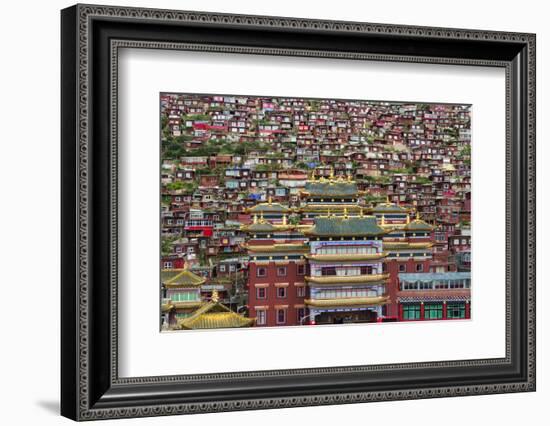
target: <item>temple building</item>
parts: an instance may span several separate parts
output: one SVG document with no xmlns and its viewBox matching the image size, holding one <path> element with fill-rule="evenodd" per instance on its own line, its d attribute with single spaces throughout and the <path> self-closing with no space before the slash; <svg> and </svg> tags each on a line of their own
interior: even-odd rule
<svg viewBox="0 0 550 426">
<path fill-rule="evenodd" d="M 306 288 L 304 278 L 306 274 L 306 261 L 305 256 L 308 251 L 307 240 L 301 230 L 302 226 L 289 224 L 286 214 L 283 215 L 280 223 L 273 223 L 266 220 L 262 213 L 259 218 L 254 214 L 252 224 L 242 226 L 242 230 L 249 234 L 250 238 L 246 247 L 249 256 L 248 271 L 248 305 L 249 317 L 256 319 L 255 326 L 281 326 L 300 325 L 306 314 L 306 308 L 304 302 L 306 295 Z"/>
<path fill-rule="evenodd" d="M 396 295 L 399 315 L 399 321 L 426 320 L 469 319 L 471 315 L 471 296 L 470 292 L 471 280 L 469 272 L 447 272 L 443 273 L 405 273 L 399 274 L 399 290 Z"/>
<path fill-rule="evenodd" d="M 405 225 L 409 216 L 409 210 L 397 204 L 390 202 L 388 198 L 387 198 L 385 203 L 379 203 L 374 207 L 369 210 L 376 218 L 378 224 L 384 227 L 399 228 Z"/>
<path fill-rule="evenodd" d="M 210 301 L 204 303 L 190 315 L 178 321 L 177 328 L 186 330 L 207 329 L 230 328 L 251 327 L 254 323 L 254 319 L 248 318 L 231 310 L 219 301 L 217 290 L 214 290 Z"/>
<path fill-rule="evenodd" d="M 309 289 L 309 298 L 304 301 L 309 310 L 308 319 L 309 324 L 333 324 L 351 322 L 375 322 L 382 316 L 382 306 L 388 302 L 386 287 L 388 275 L 383 273 L 383 261 L 386 255 L 383 249 L 382 239 L 385 232 L 376 222 L 376 218 L 372 216 L 349 216 L 345 208 L 342 216 L 330 215 L 316 217 L 314 226 L 304 232 L 309 238 L 310 251 L 308 255 L 310 273 L 305 279 Z"/>
<path fill-rule="evenodd" d="M 383 244 L 384 250 L 387 254 L 385 261 L 385 270 L 389 275 L 388 293 L 392 302 L 385 306 L 384 314 L 387 320 L 394 320 L 398 318 L 398 308 L 396 302 L 396 294 L 398 290 L 399 273 L 425 273 L 430 272 L 431 264 L 433 256 L 433 227 L 421 219 L 417 212 L 415 220 L 411 221 L 407 213 L 404 224 L 394 224 L 389 227 L 384 224 L 384 215 L 381 219 L 382 225 L 389 233 L 385 235 Z"/>
<path fill-rule="evenodd" d="M 267 202 L 257 204 L 254 206 L 246 209 L 245 212 L 251 215 L 262 216 L 266 221 L 274 223 L 279 223 L 283 221 L 283 216 L 287 216 L 292 213 L 291 208 L 281 205 L 283 204 L 273 202 L 271 197 L 269 197 Z"/>
<path fill-rule="evenodd" d="M 305 189 L 301 192 L 302 200 L 302 206 L 300 210 L 302 217 L 302 223 L 307 223 L 312 224 L 315 217 L 331 213 L 340 214 L 346 209 L 350 215 L 358 215 L 362 207 L 360 205 L 360 194 L 356 182 L 351 179 L 351 177 L 345 178 L 341 176 L 335 178 L 331 169 L 329 178 L 321 177 L 317 180 L 314 176 L 306 182 Z"/>
<path fill-rule="evenodd" d="M 188 317 L 198 308 L 202 306 L 201 295 L 201 286 L 205 283 L 205 279 L 191 272 L 186 266 L 182 269 L 161 270 L 162 291 L 161 318 L 161 327 L 164 329 L 170 329 L 177 328 L 180 321 Z"/>
</svg>

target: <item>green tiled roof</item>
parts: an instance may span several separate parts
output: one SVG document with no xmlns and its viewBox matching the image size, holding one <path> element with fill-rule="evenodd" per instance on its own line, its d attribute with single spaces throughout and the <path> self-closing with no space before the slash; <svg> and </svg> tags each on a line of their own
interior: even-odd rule
<svg viewBox="0 0 550 426">
<path fill-rule="evenodd" d="M 253 213 L 268 212 L 275 212 L 286 213 L 291 212 L 289 208 L 284 206 L 279 203 L 260 203 L 248 209 L 248 211 Z"/>
<path fill-rule="evenodd" d="M 332 181 L 326 182 L 321 182 L 318 181 L 314 182 L 307 182 L 305 188 L 305 192 L 309 193 L 310 196 L 357 196 L 358 192 L 357 186 L 355 182 L 336 182 Z"/>
<path fill-rule="evenodd" d="M 433 229 L 433 227 L 424 221 L 418 219 L 411 222 L 404 227 L 405 230 L 424 230 L 429 231 Z"/>
<path fill-rule="evenodd" d="M 372 216 L 357 217 L 332 216 L 330 217 L 319 217 L 315 218 L 315 224 L 311 229 L 307 231 L 307 234 L 319 236 L 377 236 L 385 233 L 384 229 L 377 225 L 376 218 Z"/>
<path fill-rule="evenodd" d="M 396 204 L 392 203 L 381 203 L 374 207 L 372 211 L 375 213 L 389 213 L 393 212 L 398 213 L 405 213 L 408 211 L 407 210 L 400 206 Z"/>
<path fill-rule="evenodd" d="M 257 222 L 259 223 L 254 223 L 247 226 L 246 227 L 246 231 L 251 232 L 253 231 L 258 232 L 266 232 L 275 231 L 276 229 L 277 228 L 270 223 L 268 222 Z"/>
</svg>

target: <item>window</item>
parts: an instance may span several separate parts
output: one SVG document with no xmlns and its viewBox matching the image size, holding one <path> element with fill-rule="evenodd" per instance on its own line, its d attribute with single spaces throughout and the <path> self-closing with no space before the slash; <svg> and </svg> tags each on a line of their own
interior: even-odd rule
<svg viewBox="0 0 550 426">
<path fill-rule="evenodd" d="M 266 297 L 266 288 L 262 287 L 258 287 L 260 288 L 256 288 L 256 295 L 257 299 L 265 299 Z"/>
<path fill-rule="evenodd" d="M 418 304 L 404 304 L 403 307 L 403 319 L 406 320 L 419 320 L 420 318 L 420 305 Z"/>
<path fill-rule="evenodd" d="M 278 287 L 277 290 L 277 297 L 280 298 L 286 298 L 287 292 L 287 288 L 285 287 Z"/>
<path fill-rule="evenodd" d="M 167 261 L 163 263 L 164 270 L 165 269 L 172 269 L 173 267 L 173 263 L 171 261 Z"/>
<path fill-rule="evenodd" d="M 421 264 L 416 264 L 416 272 L 423 272 L 423 265 Z"/>
<path fill-rule="evenodd" d="M 399 264 L 399 272 L 406 272 L 406 265 L 404 264 Z"/>
<path fill-rule="evenodd" d="M 264 310 L 256 310 L 256 324 L 259 325 L 265 325 L 266 323 L 266 311 Z"/>
<path fill-rule="evenodd" d="M 328 276 L 336 275 L 336 268 L 334 267 L 329 267 L 325 268 L 322 268 L 321 271 L 321 275 L 325 276 L 330 275 Z"/>
<path fill-rule="evenodd" d="M 453 302 L 447 304 L 447 318 L 452 319 L 456 319 L 465 318 L 465 303 L 463 302 Z"/>
<path fill-rule="evenodd" d="M 265 277 L 267 275 L 267 271 L 265 267 L 258 267 L 257 270 L 257 277 Z"/>
<path fill-rule="evenodd" d="M 225 272 L 226 270 L 226 266 L 224 265 L 220 265 L 219 269 L 221 273 L 222 272 Z"/>
<path fill-rule="evenodd" d="M 305 271 L 305 265 L 297 265 L 297 274 L 300 275 L 304 275 Z"/>
<path fill-rule="evenodd" d="M 296 287 L 297 297 L 305 297 L 305 286 L 298 286 L 300 287 Z"/>
<path fill-rule="evenodd" d="M 277 270 L 277 276 L 286 276 L 287 274 L 287 267 L 278 267 Z"/>
<path fill-rule="evenodd" d="M 286 323 L 286 310 L 284 309 L 277 309 L 277 324 L 282 324 Z"/>
<path fill-rule="evenodd" d="M 443 305 L 440 303 L 428 303 L 424 305 L 424 319 L 430 319 L 428 320 L 437 319 L 442 319 L 443 317 Z"/>
</svg>

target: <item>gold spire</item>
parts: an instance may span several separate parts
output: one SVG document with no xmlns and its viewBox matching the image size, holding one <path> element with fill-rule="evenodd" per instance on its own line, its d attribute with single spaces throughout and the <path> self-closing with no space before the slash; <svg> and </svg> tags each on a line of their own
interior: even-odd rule
<svg viewBox="0 0 550 426">
<path fill-rule="evenodd" d="M 256 214 L 254 214 L 253 217 L 253 224 L 257 224 L 258 223 L 258 219 Z"/>
<path fill-rule="evenodd" d="M 287 216 L 288 215 L 284 214 L 282 219 L 282 223 L 283 225 L 287 225 Z"/>
<path fill-rule="evenodd" d="M 263 212 L 260 213 L 260 218 L 259 223 L 265 223 L 264 217 L 263 216 Z"/>
<path fill-rule="evenodd" d="M 347 181 L 350 182 L 352 181 L 352 178 L 350 173 L 348 176 L 347 174 Z"/>
<path fill-rule="evenodd" d="M 344 218 L 347 219 L 348 219 L 348 212 L 347 208 L 344 208 Z"/>
<path fill-rule="evenodd" d="M 334 179 L 334 169 L 331 165 L 330 170 L 329 178 L 332 180 Z"/>
<path fill-rule="evenodd" d="M 360 217 L 364 217 L 364 211 L 362 207 L 360 209 Z"/>
<path fill-rule="evenodd" d="M 271 205 L 272 203 L 272 196 L 269 196 L 268 199 L 268 204 Z"/>
<path fill-rule="evenodd" d="M 409 224 L 410 222 L 410 217 L 408 213 L 407 212 L 406 220 L 406 224 Z"/>
<path fill-rule="evenodd" d="M 188 269 L 188 262 L 186 261 L 184 261 L 183 270 L 187 271 Z"/>
<path fill-rule="evenodd" d="M 385 225 L 385 217 L 386 216 L 382 215 L 381 220 L 381 225 Z"/>
<path fill-rule="evenodd" d="M 389 195 L 386 195 L 386 204 L 390 204 Z"/>
<path fill-rule="evenodd" d="M 327 210 L 327 217 L 331 217 L 331 215 L 330 206 Z"/>
<path fill-rule="evenodd" d="M 215 288 L 212 292 L 211 301 L 215 303 L 217 303 L 219 300 L 219 295 L 217 290 Z"/>
<path fill-rule="evenodd" d="M 416 212 L 416 220 L 420 220 L 420 214 L 418 210 Z"/>
</svg>

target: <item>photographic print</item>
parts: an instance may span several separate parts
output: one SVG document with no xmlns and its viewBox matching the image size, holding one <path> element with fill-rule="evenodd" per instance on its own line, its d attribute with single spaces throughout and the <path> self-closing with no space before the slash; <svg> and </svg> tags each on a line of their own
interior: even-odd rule
<svg viewBox="0 0 550 426">
<path fill-rule="evenodd" d="M 471 302 L 471 105 L 430 103 L 212 94 L 160 93 L 160 329 L 166 331 L 229 328 L 299 326 L 469 319 Z"/>
</svg>

